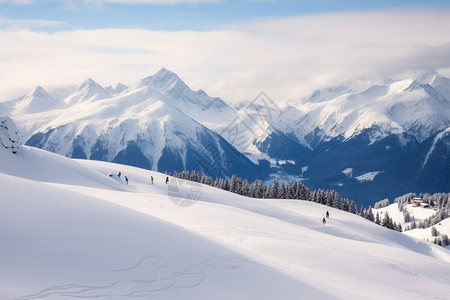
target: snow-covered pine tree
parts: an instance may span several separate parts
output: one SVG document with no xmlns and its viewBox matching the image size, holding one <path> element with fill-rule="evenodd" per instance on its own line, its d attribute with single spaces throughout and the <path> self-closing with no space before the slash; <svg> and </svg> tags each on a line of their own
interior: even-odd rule
<svg viewBox="0 0 450 300">
<path fill-rule="evenodd" d="M 373 213 L 372 208 L 370 205 L 369 208 L 366 214 L 366 218 L 371 221 L 374 222 L 375 218 Z"/>
<path fill-rule="evenodd" d="M 309 200 L 311 196 L 311 192 L 303 183 L 299 182 L 297 182 L 297 188 L 296 195 L 296 199 L 305 200 Z"/>
<path fill-rule="evenodd" d="M 328 195 L 327 193 L 326 204 L 328 206 L 333 207 L 333 203 L 336 196 L 337 192 L 333 190 L 334 191 L 329 191 Z"/>
<path fill-rule="evenodd" d="M 375 223 L 379 225 L 381 225 L 381 222 L 380 217 L 378 211 L 376 214 Z"/>
<path fill-rule="evenodd" d="M 374 204 L 374 208 L 377 209 L 381 208 L 386 207 L 389 205 L 390 205 L 389 199 L 384 199 L 379 201 Z"/>
<path fill-rule="evenodd" d="M 431 229 L 431 235 L 435 237 L 439 235 L 438 231 L 437 231 L 436 227 L 432 226 Z"/>
<path fill-rule="evenodd" d="M 254 194 L 256 198 L 263 198 L 264 196 L 264 188 L 263 184 L 261 180 L 258 180 L 254 182 L 255 188 Z"/>
<path fill-rule="evenodd" d="M 247 180 L 248 179 L 244 179 L 243 181 L 242 179 L 241 191 L 241 195 L 248 197 L 251 197 L 250 188 L 250 186 Z"/>
<path fill-rule="evenodd" d="M 392 220 L 389 216 L 388 212 L 386 211 L 384 215 L 384 217 L 382 221 L 381 222 L 381 226 L 391 229 L 393 228 L 393 225 Z"/>
<path fill-rule="evenodd" d="M 230 192 L 236 193 L 236 192 L 238 189 L 237 184 L 238 186 L 237 177 L 235 174 L 233 174 L 230 180 L 230 184 L 229 189 Z"/>
<path fill-rule="evenodd" d="M 350 203 L 349 211 L 354 214 L 357 214 L 358 212 L 356 205 L 353 200 Z"/>
<path fill-rule="evenodd" d="M 278 196 L 275 198 L 280 199 L 286 199 L 287 197 L 287 191 L 286 186 L 284 182 L 282 182 L 282 183 L 278 190 Z"/>
<path fill-rule="evenodd" d="M 278 198 L 278 193 L 279 195 L 278 189 L 279 191 L 279 185 L 278 180 L 275 179 L 270 187 L 268 191 L 268 198 Z"/>
<path fill-rule="evenodd" d="M 411 222 L 411 218 L 410 214 L 407 210 L 403 210 L 404 222 L 407 223 Z"/>
<path fill-rule="evenodd" d="M 317 203 L 319 203 L 325 205 L 326 203 L 326 194 L 324 190 L 319 189 L 317 195 L 318 196 Z"/>
<path fill-rule="evenodd" d="M 350 205 L 350 203 L 348 199 L 347 198 L 343 198 L 345 199 L 342 199 L 342 208 L 340 208 L 344 211 L 349 211 Z"/>
</svg>

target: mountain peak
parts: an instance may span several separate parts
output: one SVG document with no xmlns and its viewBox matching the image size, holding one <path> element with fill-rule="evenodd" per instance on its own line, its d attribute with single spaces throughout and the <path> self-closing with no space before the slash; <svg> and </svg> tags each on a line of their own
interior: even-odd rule
<svg viewBox="0 0 450 300">
<path fill-rule="evenodd" d="M 189 88 L 179 76 L 175 73 L 165 68 L 161 68 L 158 72 L 151 76 L 143 79 L 139 84 L 141 86 L 151 86 L 161 92 L 165 93 L 174 92 L 178 93 Z"/>
<path fill-rule="evenodd" d="M 79 89 L 80 91 L 84 89 L 84 88 L 101 87 L 103 90 L 103 87 L 102 87 L 91 78 L 88 78 L 88 79 L 84 81 L 81 85 Z"/>
<path fill-rule="evenodd" d="M 79 89 L 82 99 L 86 100 L 91 98 L 96 97 L 96 99 L 101 99 L 106 97 L 107 93 L 105 89 L 91 78 L 86 79 L 81 85 Z"/>
<path fill-rule="evenodd" d="M 38 101 L 42 100 L 47 101 L 53 101 L 53 99 L 41 86 L 37 86 L 31 91 L 22 98 L 27 99 L 29 99 L 30 102 L 34 100 L 39 99 Z"/>
<path fill-rule="evenodd" d="M 120 93 L 129 88 L 128 87 L 128 86 L 124 84 L 121 83 L 117 83 L 115 90 L 116 93 Z"/>
<path fill-rule="evenodd" d="M 17 109 L 23 112 L 32 113 L 41 112 L 53 107 L 57 104 L 53 97 L 44 90 L 41 86 L 38 86 L 25 95 L 20 98 L 16 105 L 16 109 Z"/>
<path fill-rule="evenodd" d="M 163 67 L 156 73 L 151 77 L 156 81 L 167 82 L 178 82 L 180 81 L 184 83 L 180 77 L 175 73 Z"/>
<path fill-rule="evenodd" d="M 427 84 L 432 85 L 434 81 L 440 77 L 440 76 L 436 71 L 432 71 L 430 72 L 425 72 L 416 77 L 416 81 L 422 84 Z"/>
<path fill-rule="evenodd" d="M 169 75 L 170 76 L 177 76 L 177 74 L 163 67 L 158 71 L 158 72 L 153 75 L 156 76 L 161 76 L 161 75 L 165 76 Z"/>
<path fill-rule="evenodd" d="M 51 97 L 41 86 L 37 86 L 31 93 L 32 96 L 43 98 L 47 98 Z"/>
</svg>

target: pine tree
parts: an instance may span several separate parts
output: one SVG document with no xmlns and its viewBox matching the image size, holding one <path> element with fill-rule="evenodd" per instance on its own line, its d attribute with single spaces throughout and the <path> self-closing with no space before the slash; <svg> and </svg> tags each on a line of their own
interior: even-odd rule
<svg viewBox="0 0 450 300">
<path fill-rule="evenodd" d="M 351 201 L 350 205 L 349 210 L 351 213 L 356 214 L 358 213 L 356 205 L 354 202 L 355 201 Z"/>
<path fill-rule="evenodd" d="M 296 199 L 295 192 L 297 184 L 296 182 L 292 182 L 291 184 L 287 184 L 286 188 L 287 190 L 287 197 L 285 198 L 290 199 Z"/>
<path fill-rule="evenodd" d="M 241 190 L 241 194 L 247 197 L 251 197 L 250 190 L 250 186 L 247 180 L 245 178 L 242 182 Z"/>
<path fill-rule="evenodd" d="M 394 229 L 393 223 L 391 218 L 390 218 L 388 213 L 386 210 L 383 220 L 381 222 L 381 226 L 385 227 L 389 229 Z"/>
<path fill-rule="evenodd" d="M 434 236 L 438 236 L 439 234 L 437 230 L 433 225 L 431 228 L 431 235 Z"/>
<path fill-rule="evenodd" d="M 230 181 L 229 191 L 233 193 L 236 193 L 237 189 L 237 176 L 234 174 L 233 174 Z"/>
<path fill-rule="evenodd" d="M 311 201 L 310 199 L 311 197 L 311 192 L 303 183 L 299 182 L 297 184 L 296 200 L 297 199 Z"/>
<path fill-rule="evenodd" d="M 375 218 L 371 207 L 370 205 L 368 211 L 366 214 L 366 218 L 371 221 L 374 222 Z"/>
<path fill-rule="evenodd" d="M 279 187 L 278 180 L 274 180 L 272 185 L 271 186 L 269 190 L 268 198 L 274 199 L 278 197 L 278 193 Z"/>
<path fill-rule="evenodd" d="M 334 193 L 336 194 L 333 194 L 332 205 L 332 207 L 339 209 L 341 209 L 342 205 L 342 203 L 338 193 Z"/>
<path fill-rule="evenodd" d="M 223 183 L 223 187 L 222 188 L 227 191 L 231 190 L 230 189 L 230 184 L 227 178 L 226 178 Z"/>
<path fill-rule="evenodd" d="M 341 209 L 344 211 L 349 211 L 350 205 L 350 203 L 348 199 L 344 198 L 342 201 L 342 205 Z"/>
<path fill-rule="evenodd" d="M 288 185 L 288 199 L 296 199 L 297 187 L 297 183 L 298 182 L 294 181 L 289 184 Z"/>
<path fill-rule="evenodd" d="M 334 207 L 335 199 L 339 197 L 337 192 L 333 190 L 334 191 L 330 191 L 327 196 L 326 203 L 327 206 Z"/>
<path fill-rule="evenodd" d="M 264 188 L 263 184 L 261 180 L 257 180 L 255 186 L 255 197 L 258 198 L 263 198 L 264 196 Z"/>
<path fill-rule="evenodd" d="M 325 205 L 326 201 L 326 196 L 325 191 L 324 191 L 320 189 L 319 190 L 317 194 L 318 197 L 317 202 L 318 203 Z"/>
<path fill-rule="evenodd" d="M 285 183 L 283 182 L 279 188 L 278 190 L 278 194 L 277 199 L 286 199 L 287 197 L 287 191 Z"/>
</svg>

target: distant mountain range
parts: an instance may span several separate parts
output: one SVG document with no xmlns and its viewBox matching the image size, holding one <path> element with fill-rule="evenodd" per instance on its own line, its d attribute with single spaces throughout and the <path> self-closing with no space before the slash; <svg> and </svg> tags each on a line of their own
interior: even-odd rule
<svg viewBox="0 0 450 300">
<path fill-rule="evenodd" d="M 386 197 L 392 198 L 410 192 L 450 192 L 450 80 L 435 73 L 428 73 L 416 78 L 375 82 L 355 81 L 345 85 L 316 91 L 309 97 L 288 106 L 279 104 L 262 93 L 238 109 L 230 106 L 221 99 L 208 96 L 203 90 L 193 91 L 174 73 L 163 68 L 154 75 L 143 79 L 130 87 L 120 84 L 105 88 L 91 79 L 85 80 L 77 90 L 60 91 L 54 97 L 40 87 L 21 97 L 0 104 L 0 114 L 11 117 L 19 128 L 22 140 L 31 145 L 70 157 L 116 162 L 164 172 L 195 170 L 214 177 L 230 177 L 233 173 L 248 180 L 277 178 L 282 180 L 301 179 L 312 189 L 334 189 L 344 196 L 366 206 Z"/>
</svg>

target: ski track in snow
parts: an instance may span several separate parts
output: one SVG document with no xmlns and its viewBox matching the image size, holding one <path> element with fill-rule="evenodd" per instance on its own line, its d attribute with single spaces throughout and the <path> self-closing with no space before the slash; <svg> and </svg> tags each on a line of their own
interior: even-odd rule
<svg viewBox="0 0 450 300">
<path fill-rule="evenodd" d="M 49 287 L 38 293 L 17 298 L 17 300 L 27 300 L 48 298 L 55 297 L 67 297 L 97 299 L 124 299 L 124 297 L 142 299 L 152 299 L 155 295 L 163 293 L 172 289 L 187 289 L 199 287 L 207 278 L 208 273 L 216 269 L 227 269 L 232 270 L 241 268 L 250 262 L 238 256 L 224 257 L 211 257 L 207 260 L 201 261 L 186 268 L 180 269 L 175 266 L 167 264 L 159 264 L 158 262 L 162 257 L 161 250 L 157 253 L 144 257 L 137 263 L 130 267 L 111 271 L 119 278 L 105 285 L 99 286 L 93 286 L 77 284 L 68 284 Z M 132 280 L 122 278 L 136 278 Z M 142 274 L 146 274 L 145 278 Z"/>
</svg>

